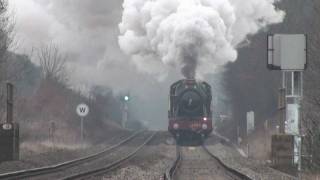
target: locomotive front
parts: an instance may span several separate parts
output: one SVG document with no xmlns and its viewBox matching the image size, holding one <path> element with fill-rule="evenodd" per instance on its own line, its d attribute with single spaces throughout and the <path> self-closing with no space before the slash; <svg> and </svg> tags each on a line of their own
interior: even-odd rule
<svg viewBox="0 0 320 180">
<path fill-rule="evenodd" d="M 198 81 L 187 79 L 189 80 L 181 80 L 173 84 L 170 89 L 169 106 L 169 113 L 168 111 L 169 122 L 168 129 L 171 134 L 176 138 L 178 142 L 185 141 L 190 141 L 195 140 L 197 141 L 202 140 L 210 134 L 212 130 L 212 121 L 211 102 L 212 98 L 211 93 L 211 88 L 209 84 L 205 82 L 196 82 Z"/>
</svg>

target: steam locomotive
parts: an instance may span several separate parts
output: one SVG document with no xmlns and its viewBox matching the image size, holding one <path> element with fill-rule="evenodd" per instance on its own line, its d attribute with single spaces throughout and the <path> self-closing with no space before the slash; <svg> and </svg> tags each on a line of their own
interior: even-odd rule
<svg viewBox="0 0 320 180">
<path fill-rule="evenodd" d="M 208 83 L 204 82 L 198 82 L 193 79 L 186 79 L 175 82 L 170 88 L 168 117 L 169 119 L 168 131 L 175 137 L 178 144 L 188 144 L 201 143 L 212 131 L 212 117 L 211 102 L 212 100 L 211 87 Z"/>
</svg>

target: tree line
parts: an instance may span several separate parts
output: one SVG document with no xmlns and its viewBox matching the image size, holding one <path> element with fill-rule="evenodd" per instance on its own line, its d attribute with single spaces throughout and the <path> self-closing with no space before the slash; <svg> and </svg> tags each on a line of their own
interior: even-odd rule
<svg viewBox="0 0 320 180">
<path fill-rule="evenodd" d="M 111 88 L 99 86 L 90 87 L 86 93 L 79 89 L 71 88 L 71 84 L 68 78 L 68 72 L 67 63 L 70 57 L 57 44 L 51 43 L 46 44 L 34 49 L 26 55 L 13 52 L 19 45 L 19 40 L 14 35 L 14 15 L 8 9 L 9 0 L 0 0 L 0 122 L 4 122 L 6 117 L 6 93 L 5 86 L 6 82 L 12 82 L 15 87 L 14 120 L 20 123 L 21 141 L 43 141 L 48 140 L 50 128 L 54 125 L 56 130 L 56 141 L 69 142 L 78 140 L 80 128 L 79 124 L 80 122 L 75 110 L 76 105 L 84 102 L 89 105 L 91 110 L 87 121 L 85 121 L 85 136 L 94 140 L 105 140 L 105 133 L 120 130 L 122 105 L 119 96 L 113 92 Z M 38 61 L 38 66 L 31 62 Z"/>
</svg>

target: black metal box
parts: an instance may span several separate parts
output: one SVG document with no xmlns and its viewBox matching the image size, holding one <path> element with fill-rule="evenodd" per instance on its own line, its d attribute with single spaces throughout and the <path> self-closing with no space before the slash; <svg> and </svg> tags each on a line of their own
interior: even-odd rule
<svg viewBox="0 0 320 180">
<path fill-rule="evenodd" d="M 15 123 L 6 123 L 4 124 L 0 124 L 0 162 L 6 161 L 19 160 L 19 125 Z"/>
<path fill-rule="evenodd" d="M 272 160 L 274 165 L 289 165 L 289 166 L 294 164 L 294 135 L 280 134 L 278 135 L 273 135 L 272 138 L 271 146 L 272 150 Z"/>
</svg>

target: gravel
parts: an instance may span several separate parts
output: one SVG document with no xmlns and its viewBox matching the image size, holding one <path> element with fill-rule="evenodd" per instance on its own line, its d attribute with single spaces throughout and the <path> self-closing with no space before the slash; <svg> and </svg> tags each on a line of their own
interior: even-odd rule
<svg viewBox="0 0 320 180">
<path fill-rule="evenodd" d="M 213 158 L 201 147 L 182 147 L 181 150 L 182 156 L 182 160 L 176 173 L 175 174 L 175 178 L 173 179 L 182 180 L 193 180 L 197 179 L 210 180 L 240 180 L 240 178 L 236 177 L 223 167 L 221 165 L 218 161 Z"/>
<path fill-rule="evenodd" d="M 165 133 L 161 133 L 156 136 L 155 140 L 151 142 L 148 146 L 144 147 L 136 156 L 127 163 L 117 170 L 109 174 L 107 174 L 102 177 L 97 177 L 94 179 L 113 180 L 158 180 L 162 178 L 165 172 L 171 165 L 174 161 L 176 157 L 176 149 L 175 145 L 171 145 L 167 144 L 167 138 L 171 138 Z"/>
<path fill-rule="evenodd" d="M 68 177 L 72 175 L 74 175 L 96 169 L 104 167 L 109 164 L 123 157 L 137 148 L 140 144 L 146 140 L 146 137 L 149 137 L 150 133 L 148 132 L 144 132 L 146 133 L 141 133 L 136 136 L 135 138 L 128 142 L 124 145 L 122 145 L 113 151 L 109 153 L 105 153 L 100 156 L 96 159 L 88 161 L 85 162 L 59 171 L 54 173 L 46 174 L 38 176 L 33 178 L 34 180 L 39 179 L 39 180 L 46 179 L 63 179 Z M 86 179 L 88 178 L 83 178 Z"/>
<path fill-rule="evenodd" d="M 164 173 L 171 165 L 175 159 L 176 155 L 175 145 L 170 143 L 173 142 L 169 134 L 165 132 L 160 132 L 152 142 L 141 150 L 137 155 L 119 168 L 111 173 L 98 177 L 93 177 L 90 179 L 117 180 L 158 180 L 162 178 Z M 64 144 L 58 145 L 53 149 L 48 142 L 37 143 L 27 142 L 21 145 L 21 160 L 9 162 L 0 163 L 0 173 L 5 173 L 7 172 L 33 168 L 50 165 L 77 158 L 97 152 L 104 148 L 116 143 L 128 136 L 129 132 L 119 134 L 113 138 L 108 140 L 104 143 L 97 145 L 92 145 L 88 144 L 83 148 L 79 147 L 79 145 Z M 292 180 L 296 178 L 275 170 L 269 167 L 264 162 L 242 157 L 239 152 L 225 142 L 221 141 L 213 140 L 210 138 L 207 146 L 210 151 L 224 162 L 229 167 L 236 169 L 245 174 L 258 180 L 266 180 L 275 179 Z"/>
<path fill-rule="evenodd" d="M 268 180 L 272 179 L 277 180 L 277 179 L 286 180 L 295 180 L 298 179 L 294 177 L 268 167 L 268 165 L 261 161 L 256 161 L 252 159 L 241 156 L 239 152 L 232 147 L 223 143 L 219 142 L 215 144 L 211 141 L 210 145 L 207 145 L 208 149 L 228 166 L 237 170 L 256 180 Z"/>
</svg>

